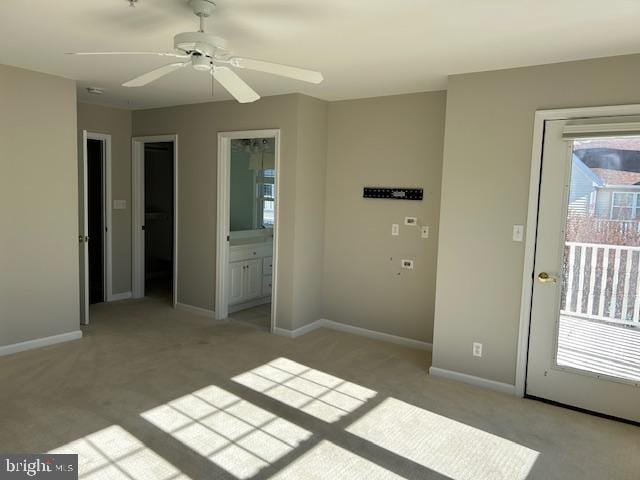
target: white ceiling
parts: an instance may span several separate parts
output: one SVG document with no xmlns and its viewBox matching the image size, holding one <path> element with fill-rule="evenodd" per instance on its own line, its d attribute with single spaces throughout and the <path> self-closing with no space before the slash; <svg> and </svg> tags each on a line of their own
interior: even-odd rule
<svg viewBox="0 0 640 480">
<path fill-rule="evenodd" d="M 217 13 L 206 22 L 208 30 L 227 39 L 231 50 L 238 55 L 306 67 L 322 71 L 326 79 L 322 85 L 310 85 L 261 73 L 240 71 L 240 75 L 263 96 L 299 92 L 328 100 L 354 98 L 443 89 L 449 74 L 479 71 L 640 52 L 640 0 L 217 0 Z M 161 57 L 76 57 L 63 54 L 70 51 L 171 51 L 173 34 L 197 30 L 197 19 L 183 0 L 139 0 L 137 8 L 130 8 L 126 0 L 0 0 L 0 64 L 7 64 L 77 79 L 80 99 L 136 108 L 211 101 L 211 76 L 191 69 L 184 69 L 143 88 L 121 88 L 120 83 L 170 61 Z M 104 87 L 106 94 L 100 97 L 90 96 L 83 90 L 88 86 Z M 231 98 L 216 84 L 215 100 Z"/>
</svg>

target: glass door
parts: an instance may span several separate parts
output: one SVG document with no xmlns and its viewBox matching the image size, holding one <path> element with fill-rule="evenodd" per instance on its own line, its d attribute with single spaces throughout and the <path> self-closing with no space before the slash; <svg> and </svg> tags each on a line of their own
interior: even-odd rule
<svg viewBox="0 0 640 480">
<path fill-rule="evenodd" d="M 640 136 L 570 136 L 566 120 L 546 121 L 541 182 L 527 381 L 526 394 L 634 421 L 640 420 Z"/>
</svg>

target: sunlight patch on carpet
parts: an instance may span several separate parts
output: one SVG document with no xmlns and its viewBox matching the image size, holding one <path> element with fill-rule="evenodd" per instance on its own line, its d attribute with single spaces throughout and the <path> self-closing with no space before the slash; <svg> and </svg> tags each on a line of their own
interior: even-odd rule
<svg viewBox="0 0 640 480">
<path fill-rule="evenodd" d="M 285 358 L 280 358 L 231 379 L 236 382 L 329 423 L 335 422 L 345 415 L 354 411 L 376 395 L 375 391 L 369 389 L 315 369 L 310 368 Z"/>
<path fill-rule="evenodd" d="M 88 480 L 190 480 L 187 476 L 183 474 L 174 466 L 147 447 L 140 441 L 118 425 L 114 425 L 93 433 L 50 451 L 49 453 L 68 454 L 78 454 L 78 463 L 79 479 Z"/>
<path fill-rule="evenodd" d="M 511 441 L 393 398 L 387 398 L 378 406 L 349 426 L 347 431 L 405 458 L 444 475 L 454 480 L 487 480 L 492 479 L 525 480 L 538 456 L 538 452 Z"/>
<path fill-rule="evenodd" d="M 252 477 L 262 469 L 295 449 L 300 443 L 310 437 L 311 433 L 216 386 L 209 386 L 142 413 L 142 417 L 213 463 L 240 479 Z"/>
</svg>

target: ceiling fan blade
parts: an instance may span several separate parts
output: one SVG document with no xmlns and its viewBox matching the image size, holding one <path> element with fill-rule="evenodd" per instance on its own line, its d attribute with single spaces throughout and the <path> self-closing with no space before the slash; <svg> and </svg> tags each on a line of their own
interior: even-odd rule
<svg viewBox="0 0 640 480">
<path fill-rule="evenodd" d="M 292 66 L 285 65 L 258 60 L 239 57 L 232 57 L 230 60 L 231 65 L 240 68 L 254 70 L 290 78 L 311 83 L 318 84 L 323 81 L 323 75 L 319 72 Z"/>
<path fill-rule="evenodd" d="M 183 63 L 174 63 L 163 66 L 146 73 L 127 82 L 122 85 L 128 87 L 138 87 L 146 85 L 174 71 L 184 67 L 192 62 L 185 62 Z"/>
<path fill-rule="evenodd" d="M 261 97 L 234 72 L 227 67 L 221 66 L 214 66 L 212 70 L 212 74 L 217 81 L 240 103 L 249 103 L 257 100 Z"/>
<path fill-rule="evenodd" d="M 150 55 L 170 57 L 181 58 L 187 58 L 190 56 L 168 52 L 66 52 L 67 55 L 87 56 L 110 55 Z"/>
</svg>

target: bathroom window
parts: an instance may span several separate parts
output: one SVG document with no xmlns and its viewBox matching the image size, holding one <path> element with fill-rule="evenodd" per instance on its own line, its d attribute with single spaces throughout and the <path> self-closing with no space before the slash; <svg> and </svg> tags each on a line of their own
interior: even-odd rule
<svg viewBox="0 0 640 480">
<path fill-rule="evenodd" d="M 264 169 L 257 171 L 256 180 L 257 223 L 260 228 L 273 228 L 275 217 L 275 169 Z"/>
</svg>

